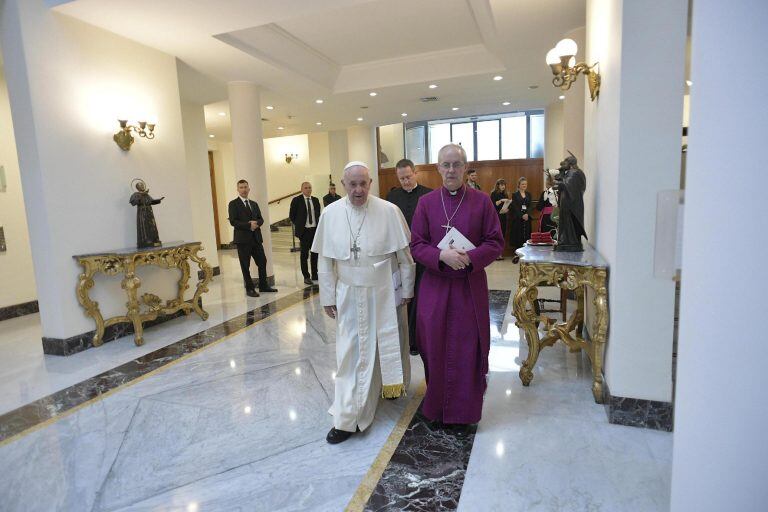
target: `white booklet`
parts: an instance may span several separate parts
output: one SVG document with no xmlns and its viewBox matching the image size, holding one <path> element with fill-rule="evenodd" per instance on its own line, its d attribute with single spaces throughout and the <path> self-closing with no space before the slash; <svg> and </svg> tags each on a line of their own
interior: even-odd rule
<svg viewBox="0 0 768 512">
<path fill-rule="evenodd" d="M 399 269 L 392 274 L 392 280 L 394 289 L 395 303 L 396 306 L 399 306 L 403 299 L 403 290 L 401 276 Z"/>
<path fill-rule="evenodd" d="M 476 246 L 470 241 L 457 229 L 452 226 L 442 240 L 438 243 L 437 248 L 442 250 L 447 249 L 451 246 L 455 249 L 464 251 L 468 251 L 476 248 Z"/>
</svg>

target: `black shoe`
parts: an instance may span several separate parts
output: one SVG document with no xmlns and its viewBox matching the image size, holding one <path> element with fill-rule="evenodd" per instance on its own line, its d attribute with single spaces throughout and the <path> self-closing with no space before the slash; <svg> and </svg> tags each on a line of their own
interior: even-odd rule
<svg viewBox="0 0 768 512">
<path fill-rule="evenodd" d="M 330 444 L 338 444 L 346 440 L 354 434 L 351 432 L 331 428 L 326 437 L 327 442 Z"/>
<path fill-rule="evenodd" d="M 258 297 L 261 295 L 254 289 L 249 289 L 247 290 L 246 291 L 246 295 L 252 297 Z"/>
<path fill-rule="evenodd" d="M 319 280 L 317 275 L 313 275 L 311 278 L 312 281 L 317 281 Z"/>
<path fill-rule="evenodd" d="M 415 348 L 411 348 L 413 349 L 410 349 L 410 355 L 414 356 L 418 356 L 419 354 L 419 350 Z"/>
<path fill-rule="evenodd" d="M 400 397 L 387 397 L 384 399 L 389 400 L 396 400 Z"/>
<path fill-rule="evenodd" d="M 308 285 L 312 285 L 314 284 L 312 280 L 311 279 L 307 277 L 308 278 L 304 278 L 304 284 Z"/>
<path fill-rule="evenodd" d="M 271 293 L 275 293 L 279 291 L 275 288 L 268 287 L 270 288 L 259 288 L 259 291 L 263 293 L 266 292 Z"/>
</svg>

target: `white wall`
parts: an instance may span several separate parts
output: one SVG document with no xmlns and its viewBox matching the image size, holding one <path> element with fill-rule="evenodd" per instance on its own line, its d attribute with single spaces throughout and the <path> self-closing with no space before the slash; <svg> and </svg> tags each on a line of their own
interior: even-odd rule
<svg viewBox="0 0 768 512">
<path fill-rule="evenodd" d="M 24 201 L 9 102 L 3 69 L 0 66 L 0 166 L 5 167 L 6 192 L 0 192 L 0 227 L 3 227 L 7 248 L 5 252 L 0 253 L 0 308 L 36 300 L 35 282 Z"/>
<path fill-rule="evenodd" d="M 270 201 L 299 191 L 303 181 L 311 181 L 312 168 L 310 161 L 309 140 L 307 134 L 297 135 L 264 139 L 264 151 Z M 271 221 L 275 222 L 288 218 L 291 197 L 269 206 Z M 285 153 L 295 153 L 299 155 L 298 159 L 294 159 L 290 164 L 285 162 Z"/>
<path fill-rule="evenodd" d="M 583 162 L 584 152 L 584 118 L 585 102 L 591 101 L 584 76 L 579 76 L 568 91 L 562 92 L 565 97 L 563 101 L 563 141 L 564 149 L 561 160 L 568 154 L 565 150 L 570 150 L 577 158 L 579 162 Z M 586 27 L 581 27 L 563 35 L 564 37 L 572 39 L 578 44 L 577 62 L 585 56 L 586 44 Z"/>
<path fill-rule="evenodd" d="M 678 188 L 680 171 L 680 139 L 683 98 L 687 4 L 685 0 L 643 2 L 590 0 L 587 4 L 587 62 L 599 61 L 603 79 L 599 100 L 587 103 L 585 117 L 585 170 L 587 177 L 586 207 L 594 212 L 594 230 L 590 232 L 592 242 L 610 264 L 609 285 L 610 327 L 605 362 L 606 379 L 612 395 L 652 400 L 672 401 L 671 375 L 674 304 L 674 282 L 653 277 L 653 259 L 656 195 L 661 190 Z M 636 77 L 654 75 L 654 87 Z"/>
<path fill-rule="evenodd" d="M 137 176 L 146 180 L 154 197 L 167 196 L 163 203 L 154 208 L 161 239 L 166 241 L 194 239 L 189 192 L 178 184 L 187 184 L 186 159 L 175 58 L 50 11 L 42 0 L 6 0 L 2 5 L 0 33 L 26 203 L 33 201 L 37 207 L 28 209 L 29 229 L 44 336 L 63 338 L 95 328 L 92 320 L 85 316 L 74 295 L 79 268 L 71 256 L 136 245 L 135 208 L 128 204 L 130 181 Z M 121 151 L 112 140 L 119 118 L 155 120 L 157 137 L 153 140 L 138 139 L 129 153 Z M 97 280 L 95 296 L 106 316 L 124 312 L 125 297 L 117 278 Z M 142 292 L 149 291 L 167 298 L 174 290 L 177 275 L 157 269 L 142 270 Z"/>
<path fill-rule="evenodd" d="M 202 253 L 212 267 L 218 266 L 218 255 L 215 238 L 213 208 L 207 145 L 207 136 L 203 106 L 187 102 L 182 102 L 182 114 L 186 159 L 186 168 L 188 176 L 193 234 L 195 240 L 202 242 L 204 249 Z"/>
<path fill-rule="evenodd" d="M 764 160 L 766 107 L 764 85 L 768 79 L 765 66 L 755 66 L 755 49 L 765 47 L 768 4 L 761 0 L 723 3 L 711 0 L 696 0 L 692 15 L 692 35 L 690 121 L 685 207 L 671 508 L 673 512 L 717 512 L 721 511 L 758 512 L 768 510 L 768 444 L 765 439 L 768 423 L 765 391 L 768 386 L 768 340 L 761 322 L 765 316 L 768 279 L 764 270 L 765 239 L 759 227 L 764 216 Z M 731 214 L 713 210 L 713 195 L 722 190 L 726 174 L 728 192 L 738 195 L 751 190 L 754 200 L 739 202 L 737 222 Z M 729 241 L 752 241 L 742 244 L 725 242 L 723 233 Z"/>
<path fill-rule="evenodd" d="M 544 160 L 546 169 L 550 169 L 559 167 L 559 163 L 563 160 L 564 146 L 563 105 L 562 101 L 555 101 L 547 106 L 545 110 L 545 149 Z"/>
<path fill-rule="evenodd" d="M 344 167 L 349 160 L 348 134 L 346 130 L 329 131 L 329 157 L 331 168 L 331 172 L 333 176 L 333 181 L 337 186 L 337 193 L 341 195 L 345 194 L 341 181 Z"/>
<path fill-rule="evenodd" d="M 387 156 L 388 161 L 378 163 L 383 168 L 393 168 L 399 160 L 405 157 L 404 134 L 404 123 L 397 123 L 395 124 L 379 126 L 379 142 L 381 147 L 381 151 Z"/>
<path fill-rule="evenodd" d="M 347 129 L 348 145 L 348 155 L 349 161 L 361 161 L 365 163 L 369 166 L 372 182 L 370 193 L 377 196 L 379 195 L 378 171 L 378 163 L 375 128 L 368 126 L 355 126 Z"/>
</svg>

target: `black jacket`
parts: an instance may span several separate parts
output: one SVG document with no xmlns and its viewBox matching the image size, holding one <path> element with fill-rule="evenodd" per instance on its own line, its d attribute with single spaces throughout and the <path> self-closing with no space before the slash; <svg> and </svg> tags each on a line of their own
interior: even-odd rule
<svg viewBox="0 0 768 512">
<path fill-rule="evenodd" d="M 230 224 L 234 227 L 234 232 L 233 243 L 240 244 L 253 245 L 257 243 L 263 243 L 263 239 L 260 228 L 264 222 L 258 204 L 254 201 L 248 199 L 251 210 L 250 212 L 240 197 L 230 201 L 228 208 L 228 216 Z M 249 221 L 256 220 L 259 227 L 255 231 L 251 231 Z"/>
<path fill-rule="evenodd" d="M 302 193 L 292 199 L 289 211 L 289 217 L 294 226 L 294 233 L 297 238 L 300 238 L 304 232 L 308 214 L 305 197 Z M 311 195 L 311 200 L 314 207 L 314 223 L 317 226 L 321 209 L 319 199 Z"/>
</svg>

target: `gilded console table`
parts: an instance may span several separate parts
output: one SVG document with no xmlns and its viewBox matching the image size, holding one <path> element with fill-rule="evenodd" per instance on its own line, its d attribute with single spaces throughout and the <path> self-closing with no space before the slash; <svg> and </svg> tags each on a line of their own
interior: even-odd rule
<svg viewBox="0 0 768 512">
<path fill-rule="evenodd" d="M 96 331 L 92 342 L 94 346 L 102 346 L 105 327 L 124 322 L 132 322 L 134 329 L 134 341 L 137 346 L 143 345 L 143 323 L 155 319 L 162 314 L 172 314 L 182 310 L 186 315 L 193 311 L 206 321 L 208 313 L 203 310 L 201 304 L 201 295 L 208 291 L 208 285 L 213 275 L 212 268 L 199 253 L 202 249 L 201 242 L 173 242 L 157 247 L 123 249 L 106 252 L 73 256 L 83 268 L 83 272 L 79 275 L 76 292 L 79 303 L 96 323 Z M 123 274 L 121 285 L 128 297 L 127 310 L 125 315 L 104 319 L 100 311 L 98 302 L 93 301 L 89 296 L 89 291 L 94 285 L 93 276 L 99 272 L 110 276 Z M 170 269 L 178 269 L 182 272 L 178 284 L 178 292 L 176 297 L 163 303 L 157 295 L 148 293 L 138 296 L 141 280 L 136 274 L 137 266 L 152 265 Z M 193 297 L 188 301 L 184 300 L 185 291 L 189 288 L 190 268 L 190 260 L 196 263 L 204 276 L 199 279 Z M 144 312 L 140 311 L 144 305 Z"/>
<path fill-rule="evenodd" d="M 524 246 L 515 252 L 520 258 L 520 273 L 519 284 L 513 300 L 513 307 L 517 326 L 524 330 L 529 350 L 527 358 L 520 368 L 519 376 L 524 386 L 528 386 L 533 378 L 533 370 L 541 349 L 553 345 L 558 339 L 563 341 L 573 353 L 583 349 L 588 355 L 592 365 L 593 379 L 592 391 L 596 403 L 602 403 L 602 367 L 609 317 L 607 299 L 607 263 L 592 247 L 585 244 L 585 252 L 555 252 L 552 247 Z M 544 284 L 567 290 L 574 290 L 578 306 L 566 323 L 560 323 L 541 314 L 536 307 L 538 292 L 537 287 Z M 584 322 L 584 289 L 586 285 L 594 290 L 595 324 L 591 330 L 591 343 L 582 337 Z M 538 327 L 541 322 L 544 335 L 541 339 Z"/>
</svg>

